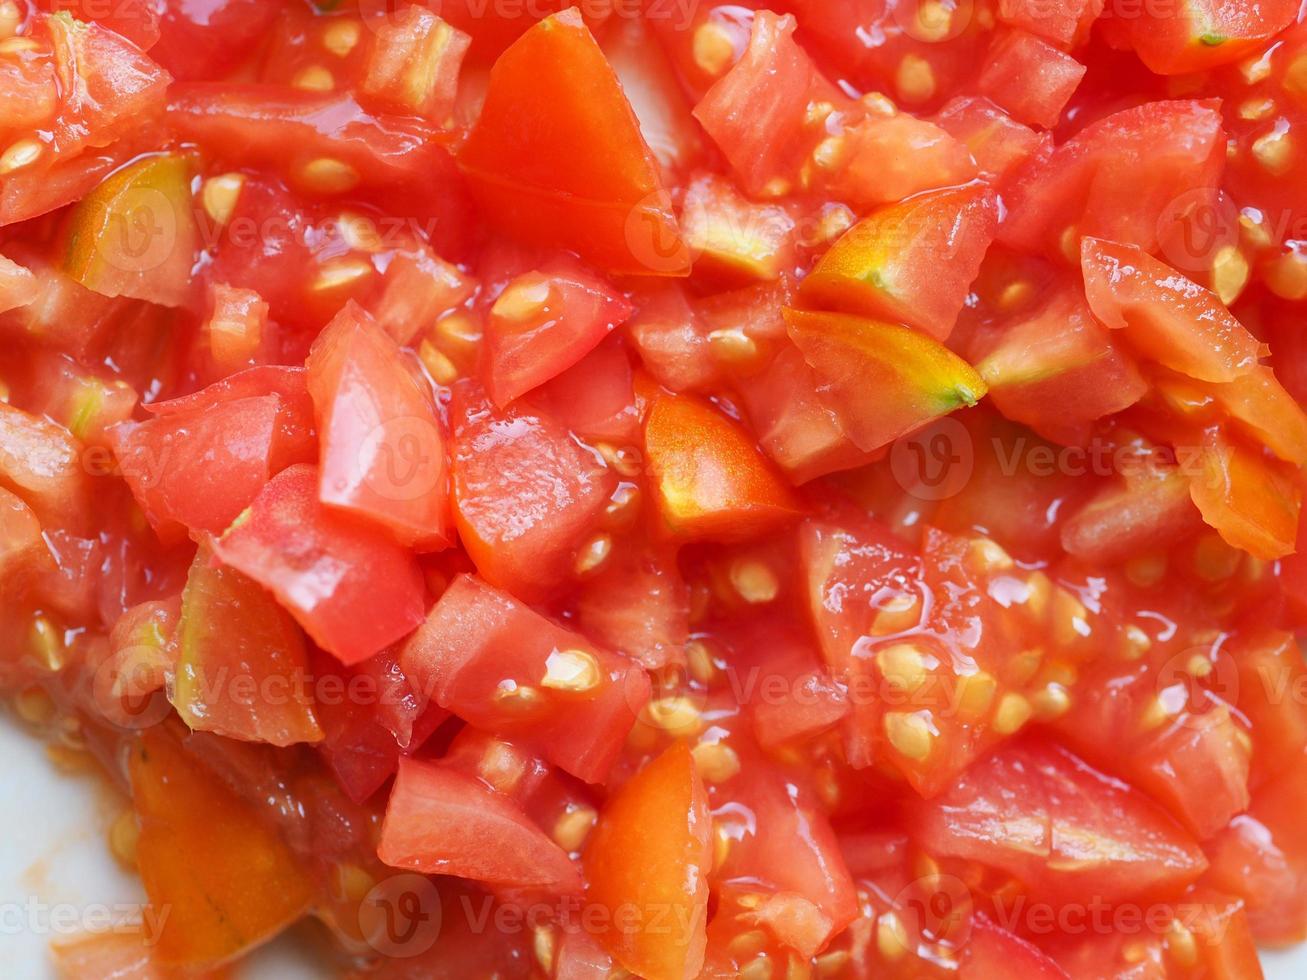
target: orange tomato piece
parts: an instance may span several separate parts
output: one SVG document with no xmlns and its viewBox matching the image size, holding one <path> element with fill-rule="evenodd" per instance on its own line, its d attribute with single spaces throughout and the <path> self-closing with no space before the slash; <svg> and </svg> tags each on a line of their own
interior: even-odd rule
<svg viewBox="0 0 1307 980">
<path fill-rule="evenodd" d="M 710 837 L 711 825 L 706 791 L 687 746 L 679 741 L 642 769 L 610 799 L 593 831 L 583 857 L 591 902 L 604 910 L 607 927 L 598 937 L 621 965 L 648 980 L 686 980 L 698 976 L 705 956 L 708 891 L 707 877 L 712 861 Z"/>
<path fill-rule="evenodd" d="M 707 403 L 694 397 L 661 395 L 654 400 L 645 423 L 646 452 L 659 511 L 667 528 L 677 537 L 717 539 L 747 537 L 790 520 L 799 513 L 799 502 L 742 428 Z"/>
<path fill-rule="evenodd" d="M 1228 544 L 1269 562 L 1294 553 L 1302 500 L 1302 489 L 1296 477 L 1261 453 L 1220 432 L 1207 434 L 1195 461 L 1191 459 L 1190 493 L 1205 522 L 1216 530 Z"/>
<path fill-rule="evenodd" d="M 790 335 L 822 384 L 821 394 L 851 440 L 862 450 L 872 451 L 962 406 L 974 406 L 987 392 L 986 383 L 970 365 L 933 338 L 905 327 L 851 315 L 785 310 Z"/>
<path fill-rule="evenodd" d="M 632 274 L 686 275 L 689 261 L 657 165 L 616 76 L 576 9 L 568 9 L 536 24 L 503 53 L 492 69 L 484 107 L 457 161 L 486 214 L 495 225 L 530 244 L 571 248 L 605 271 Z"/>
<path fill-rule="evenodd" d="M 170 726 L 157 726 L 143 731 L 130 748 L 128 770 L 140 831 L 137 852 L 141 877 L 153 909 L 170 911 L 157 938 L 155 954 L 159 962 L 192 968 L 218 967 L 273 937 L 303 914 L 314 898 L 314 889 L 301 864 L 260 814 L 191 758 Z"/>
</svg>

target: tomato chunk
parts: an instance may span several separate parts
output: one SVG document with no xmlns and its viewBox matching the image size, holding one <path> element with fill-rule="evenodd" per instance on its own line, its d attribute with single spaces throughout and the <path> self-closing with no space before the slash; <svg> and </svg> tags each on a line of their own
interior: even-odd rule
<svg viewBox="0 0 1307 980">
<path fill-rule="evenodd" d="M 423 618 L 424 594 L 421 572 L 412 554 L 378 530 L 324 507 L 318 499 L 319 478 L 315 467 L 298 464 L 283 471 L 266 484 L 243 515 L 212 545 L 218 558 L 270 590 L 317 643 L 346 664 L 366 659 L 419 626 Z M 374 582 L 385 581 L 388 587 L 378 594 Z"/>
<path fill-rule="evenodd" d="M 615 74 L 578 13 L 570 10 L 549 17 L 530 29 L 499 58 L 492 71 L 484 107 L 457 160 L 492 222 L 527 243 L 570 247 L 602 270 L 629 274 L 682 275 L 689 271 L 676 222 L 654 160 Z M 580 147 L 603 147 L 602 151 L 577 153 Z"/>
<path fill-rule="evenodd" d="M 590 886 L 589 899 L 606 913 L 605 927 L 598 937 L 622 966 L 650 980 L 690 980 L 698 975 L 704 959 L 708 898 L 707 873 L 712 861 L 707 793 L 688 749 L 679 742 L 648 764 L 607 803 L 587 845 L 583 858 Z M 618 925 L 618 913 L 628 917 L 625 926 Z"/>
<path fill-rule="evenodd" d="M 1070 753 L 1055 746 L 1021 745 L 1009 748 L 972 767 L 943 794 L 918 809 L 913 831 L 935 854 L 968 858 L 1013 874 L 1053 901 L 1074 902 L 1090 894 L 1112 903 L 1172 890 L 1193 880 L 1208 866 L 1203 854 L 1187 835 L 1142 794 L 1099 774 Z"/>
<path fill-rule="evenodd" d="M 1111 329 L 1127 328 L 1126 338 L 1146 357 L 1200 381 L 1228 382 L 1254 368 L 1261 350 L 1257 340 L 1225 308 L 1213 294 L 1137 248 L 1086 237 L 1081 250 L 1087 299 L 1096 316 Z"/>
<path fill-rule="evenodd" d="M 314 402 L 321 451 L 319 496 L 324 504 L 385 526 L 401 543 L 423 550 L 436 550 L 449 544 L 448 461 L 444 428 L 436 413 L 431 391 L 401 350 L 367 313 L 350 303 L 317 338 L 307 360 L 307 383 Z"/>
<path fill-rule="evenodd" d="M 477 384 L 462 380 L 455 388 L 450 410 L 454 437 L 452 472 L 455 515 L 460 538 L 481 575 L 490 583 L 532 601 L 556 592 L 574 571 L 574 553 L 606 505 L 617 483 L 607 467 L 575 442 L 570 433 L 546 414 L 516 407 L 498 413 Z"/>
<path fill-rule="evenodd" d="M 662 520 L 673 536 L 681 538 L 725 538 L 750 535 L 792 520 L 798 512 L 798 502 L 738 426 L 706 403 L 689 396 L 660 396 L 649 409 L 645 424 L 645 447 Z"/>
<path fill-rule="evenodd" d="M 183 720 L 194 730 L 213 731 L 228 737 L 284 745 L 321 740 L 323 734 L 314 716 L 312 700 L 305 687 L 308 680 L 308 656 L 301 633 L 292 618 L 261 587 L 237 571 L 216 564 L 210 551 L 201 547 L 190 570 L 183 595 L 177 641 L 179 650 L 173 699 Z"/>
<path fill-rule="evenodd" d="M 577 777 L 593 783 L 603 780 L 621 748 L 623 741 L 651 688 L 643 671 L 627 659 L 601 649 L 472 576 L 457 577 L 430 612 L 424 624 L 405 645 L 401 660 L 406 675 L 440 704 L 476 726 L 516 738 Z"/>
<path fill-rule="evenodd" d="M 785 310 L 789 333 L 822 385 L 819 392 L 853 442 L 861 449 L 874 450 L 962 406 L 974 406 L 986 393 L 986 384 L 973 368 L 935 340 L 905 327 L 849 315 Z"/>
<path fill-rule="evenodd" d="M 401 759 L 395 785 L 390 796 L 378 846 L 378 854 L 386 864 L 433 874 L 453 875 L 499 885 L 542 888 L 560 893 L 581 891 L 580 873 L 561 848 L 536 827 L 513 802 L 476 779 L 437 764 L 411 759 Z"/>
<path fill-rule="evenodd" d="M 151 522 L 161 530 L 178 524 L 188 529 L 220 533 L 251 503 L 269 479 L 272 448 L 277 425 L 278 399 L 270 394 L 223 401 L 203 409 L 160 416 L 143 422 L 125 422 L 111 428 L 107 434 L 124 476 Z"/>
<path fill-rule="evenodd" d="M 1050 128 L 1056 125 L 1067 102 L 1085 74 L 1086 67 L 1052 45 L 1032 34 L 1017 30 L 1002 35 L 992 44 L 978 81 L 979 90 L 1012 114 L 1015 119 L 1029 125 Z"/>
<path fill-rule="evenodd" d="M 499 295 L 490 311 L 482 353 L 486 388 L 500 408 L 572 367 L 631 315 L 632 308 L 615 290 L 582 270 L 567 268 L 528 272 L 512 280 Z"/>
<path fill-rule="evenodd" d="M 137 853 L 142 879 L 153 909 L 168 910 L 154 951 L 160 962 L 193 969 L 216 967 L 265 942 L 301 916 L 313 900 L 314 890 L 299 862 L 259 813 L 189 755 L 170 726 L 146 729 L 131 746 L 128 767 L 140 831 Z"/>
<path fill-rule="evenodd" d="M 997 223 L 995 196 L 981 185 L 914 197 L 907 201 L 880 209 L 851 229 L 830 247 L 804 282 L 800 295 L 807 304 L 907 323 L 943 340 L 949 336 L 985 253 L 993 239 Z"/>
</svg>

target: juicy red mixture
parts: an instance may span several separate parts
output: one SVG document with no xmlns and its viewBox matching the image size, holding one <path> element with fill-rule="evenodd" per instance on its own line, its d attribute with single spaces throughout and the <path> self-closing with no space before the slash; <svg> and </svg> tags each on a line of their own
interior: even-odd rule
<svg viewBox="0 0 1307 980">
<path fill-rule="evenodd" d="M 1258 978 L 1258 949 L 1307 938 L 1307 673 L 1294 632 L 1307 626 L 1307 561 L 1297 553 L 1307 429 L 1307 30 L 1291 0 L 1044 0 L 503 3 L 0 0 L 0 685 L 61 761 L 96 758 L 130 802 L 111 839 L 150 897 L 141 919 L 58 943 L 59 968 L 78 979 L 211 976 L 289 927 L 305 931 L 343 973 L 412 978 L 1078 978 Z"/>
</svg>

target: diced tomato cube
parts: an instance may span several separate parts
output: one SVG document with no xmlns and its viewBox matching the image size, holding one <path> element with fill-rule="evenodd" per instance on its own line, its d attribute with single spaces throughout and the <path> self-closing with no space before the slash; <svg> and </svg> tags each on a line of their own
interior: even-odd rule
<svg viewBox="0 0 1307 980">
<path fill-rule="evenodd" d="M 411 631 L 423 621 L 424 593 L 421 571 L 412 553 L 389 538 L 383 531 L 324 506 L 318 498 L 319 477 L 315 467 L 300 464 L 286 469 L 264 485 L 245 514 L 212 544 L 218 558 L 270 590 L 317 644 L 347 664 L 365 660 Z M 382 591 L 374 588 L 377 581 L 388 583 Z"/>
<path fill-rule="evenodd" d="M 405 673 L 419 689 L 473 725 L 514 738 L 580 779 L 595 783 L 604 780 L 651 689 L 644 671 L 629 660 L 599 648 L 580 635 L 555 624 L 511 597 L 470 576 L 459 576 L 428 614 L 424 626 L 406 643 L 401 660 Z"/>
<path fill-rule="evenodd" d="M 1086 73 L 1086 67 L 1052 45 L 1030 33 L 1014 30 L 1002 35 L 992 44 L 978 81 L 980 91 L 1008 111 L 1020 122 L 1050 128 L 1056 125 L 1066 104 Z"/>
</svg>

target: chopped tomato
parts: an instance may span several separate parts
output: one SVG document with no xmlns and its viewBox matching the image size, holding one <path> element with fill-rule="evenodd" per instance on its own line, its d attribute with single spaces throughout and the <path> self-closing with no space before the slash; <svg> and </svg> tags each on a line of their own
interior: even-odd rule
<svg viewBox="0 0 1307 980">
<path fill-rule="evenodd" d="M 978 89 L 1007 111 L 1017 120 L 1028 125 L 1050 128 L 1056 125 L 1067 102 L 1086 72 L 1086 68 L 1072 57 L 1035 35 L 1018 29 L 1002 35 L 992 44 L 978 80 Z"/>
<path fill-rule="evenodd" d="M 432 392 L 405 355 L 369 314 L 350 304 L 345 307 L 315 341 L 306 365 L 308 387 L 313 399 L 321 449 L 319 497 L 323 503 L 385 527 L 401 543 L 423 550 L 436 550 L 449 544 L 448 462 L 444 426 L 437 415 Z"/>
<path fill-rule="evenodd" d="M 249 507 L 213 545 L 217 558 L 269 589 L 317 643 L 346 664 L 364 660 L 411 631 L 422 621 L 424 595 L 420 570 L 412 554 L 375 529 L 325 507 L 318 499 L 319 478 L 315 467 L 298 464 L 283 471 L 266 484 Z M 372 583 L 383 579 L 388 587 L 378 594 Z"/>
<path fill-rule="evenodd" d="M 228 737 L 282 745 L 322 739 L 308 690 L 308 657 L 303 638 L 293 619 L 258 585 L 235 570 L 216 564 L 209 550 L 201 548 L 191 568 L 183 595 L 177 637 L 178 653 L 172 699 L 184 721 L 194 730 L 214 731 Z"/>
<path fill-rule="evenodd" d="M 974 406 L 986 392 L 986 384 L 973 368 L 935 340 L 905 327 L 849 315 L 785 310 L 789 333 L 819 380 L 819 392 L 853 442 L 863 450 L 874 450 L 962 406 Z"/>
<path fill-rule="evenodd" d="M 160 962 L 190 969 L 216 967 L 267 941 L 306 912 L 313 899 L 314 888 L 292 853 L 254 807 L 237 796 L 190 754 L 169 725 L 145 730 L 130 746 L 128 768 L 139 827 L 137 860 L 152 909 L 165 910 L 154 952 Z"/>
<path fill-rule="evenodd" d="M 659 512 L 666 528 L 677 538 L 725 538 L 747 535 L 791 521 L 799 511 L 797 501 L 738 425 L 706 403 L 689 396 L 658 396 L 649 409 L 645 424 L 645 446 Z"/>
<path fill-rule="evenodd" d="M 569 246 L 602 270 L 629 274 L 682 275 L 688 270 L 676 223 L 653 158 L 612 69 L 577 12 L 570 10 L 549 17 L 530 29 L 496 61 L 481 114 L 457 160 L 489 218 L 499 227 L 531 244 Z M 577 147 L 604 146 L 593 154 L 577 154 Z"/>
<path fill-rule="evenodd" d="M 1208 865 L 1201 851 L 1187 835 L 1141 793 L 1106 778 L 1069 753 L 1054 746 L 1019 745 L 1007 749 L 972 767 L 939 797 L 917 808 L 912 831 L 935 855 L 966 858 L 1012 874 L 1053 902 L 1074 902 L 1090 894 L 1110 903 L 1161 893 L 1194 880 Z"/>
<path fill-rule="evenodd" d="M 172 154 L 146 157 L 111 175 L 77 204 L 70 216 L 64 271 L 83 285 L 106 296 L 125 295 L 169 306 L 185 306 L 191 299 L 191 271 L 198 253 L 198 235 L 190 192 L 190 164 L 182 157 Z"/>
<path fill-rule="evenodd" d="M 583 860 L 590 883 L 588 899 L 606 915 L 599 939 L 621 965 L 650 980 L 690 980 L 698 975 L 704 960 L 708 906 L 707 873 L 712 863 L 708 798 L 690 751 L 680 742 L 649 763 L 609 801 L 587 844 Z M 619 923 L 618 915 L 626 917 L 626 925 Z"/>
<path fill-rule="evenodd" d="M 1302 500 L 1302 489 L 1295 476 L 1284 467 L 1234 438 L 1227 438 L 1218 433 L 1209 433 L 1197 451 L 1195 472 L 1191 476 L 1191 495 L 1206 522 L 1217 530 L 1229 544 L 1267 561 L 1282 558 L 1294 552 Z"/>
<path fill-rule="evenodd" d="M 616 483 L 612 473 L 594 453 L 577 444 L 570 433 L 549 416 L 518 406 L 499 413 L 476 384 L 465 380 L 456 386 L 450 408 L 453 434 L 452 485 L 458 535 L 481 575 L 489 582 L 532 600 L 558 590 L 574 570 L 574 553 L 608 502 Z"/>
<path fill-rule="evenodd" d="M 405 673 L 421 691 L 429 692 L 438 703 L 478 727 L 514 737 L 579 778 L 592 782 L 602 781 L 620 751 L 622 741 L 649 695 L 649 683 L 640 667 L 587 641 L 584 637 L 555 624 L 512 598 L 469 575 L 455 579 L 428 615 L 425 624 L 408 641 L 401 656 Z"/>
<path fill-rule="evenodd" d="M 1054 291 L 1038 308 L 996 325 L 989 338 L 978 341 L 976 369 L 988 385 L 991 399 L 1008 418 L 1028 424 L 1047 438 L 1073 444 L 1083 442 L 1088 425 L 1095 420 L 1127 409 L 1145 395 L 1149 387 L 1134 360 L 1092 314 L 1079 288 L 1067 285 Z"/>
<path fill-rule="evenodd" d="M 631 314 L 631 305 L 601 282 L 580 269 L 564 268 L 529 272 L 515 278 L 501 292 L 490 309 L 482 352 L 486 388 L 500 409 L 576 364 Z"/>
<path fill-rule="evenodd" d="M 476 779 L 433 763 L 401 758 L 395 786 L 391 793 L 378 845 L 378 854 L 386 864 L 430 874 L 454 875 L 500 885 L 543 888 L 557 893 L 576 892 L 581 888 L 580 874 L 566 854 L 533 825 L 513 802 Z"/>
<path fill-rule="evenodd" d="M 37 418 L 7 404 L 0 402 L 0 485 L 18 495 L 33 510 L 43 526 L 79 529 L 84 525 L 84 510 L 89 499 L 90 487 L 79 444 L 65 429 L 46 420 Z"/>
<path fill-rule="evenodd" d="M 804 281 L 800 294 L 802 300 L 811 305 L 906 323 L 943 340 L 949 336 L 996 228 L 996 205 L 994 195 L 981 185 L 914 197 L 905 202 L 880 209 L 855 226 L 833 244 Z"/>
<path fill-rule="evenodd" d="M 433 12 L 416 4 L 402 10 L 382 25 L 370 24 L 376 35 L 359 83 L 360 94 L 384 110 L 422 116 L 440 125 L 446 124 L 454 108 L 460 66 L 471 40 L 468 35 L 452 27 Z"/>
<path fill-rule="evenodd" d="M 945 104 L 935 116 L 934 122 L 966 146 L 983 174 L 999 178 L 1007 176 L 1033 155 L 1049 137 L 1041 137 L 1032 130 L 1022 125 L 985 98 L 958 97 Z"/>
<path fill-rule="evenodd" d="M 177 526 L 216 533 L 224 531 L 253 500 L 270 478 L 270 458 L 277 425 L 278 399 L 271 394 L 226 400 L 192 411 L 161 415 L 143 422 L 123 422 L 110 429 L 107 435 L 124 477 L 156 530 Z"/>
<path fill-rule="evenodd" d="M 1087 299 L 1097 318 L 1111 329 L 1125 328 L 1125 338 L 1144 357 L 1203 382 L 1229 382 L 1253 369 L 1261 352 L 1257 340 L 1225 308 L 1217 296 L 1137 248 L 1086 237 L 1080 246 Z"/>
<path fill-rule="evenodd" d="M 1299 8 L 1290 0 L 1264 0 L 1258 3 L 1216 3 L 1209 0 L 1191 0 L 1164 14 L 1153 10 L 1136 10 L 1127 14 L 1127 6 L 1119 0 L 1109 5 L 1105 22 L 1113 28 L 1113 34 L 1132 47 L 1151 70 L 1165 75 L 1180 74 L 1207 69 L 1234 61 L 1257 50 L 1295 20 Z"/>
</svg>

